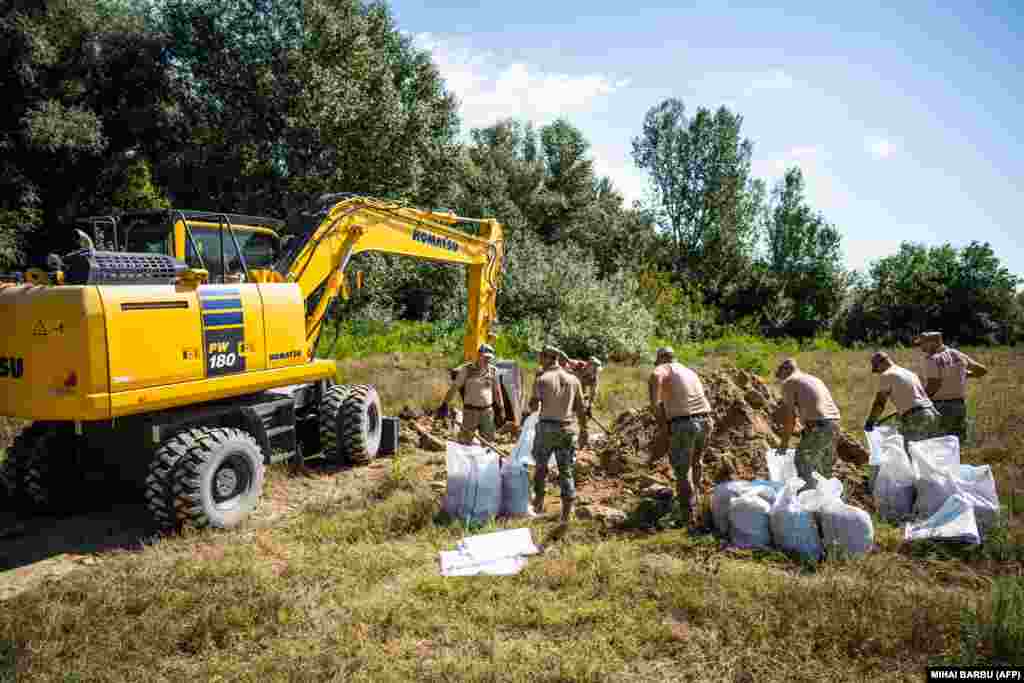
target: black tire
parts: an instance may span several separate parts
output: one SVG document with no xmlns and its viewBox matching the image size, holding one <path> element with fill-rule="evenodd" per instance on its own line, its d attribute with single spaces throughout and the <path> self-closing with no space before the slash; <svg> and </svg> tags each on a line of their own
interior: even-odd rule
<svg viewBox="0 0 1024 683">
<path fill-rule="evenodd" d="M 60 425 L 36 421 L 17 435 L 7 453 L 0 475 L 0 482 L 7 488 L 9 497 L 19 507 L 23 506 L 40 511 L 66 508 L 74 497 L 70 495 L 70 473 L 59 468 L 59 458 L 68 455 L 67 429 Z"/>
<path fill-rule="evenodd" d="M 163 529 L 190 526 L 197 528 L 231 528 L 240 525 L 257 506 L 262 493 L 264 477 L 264 457 L 256 441 L 251 435 L 240 429 L 216 427 L 194 427 L 175 433 L 157 449 L 147 481 L 147 500 L 154 519 Z"/>
<path fill-rule="evenodd" d="M 336 464 L 365 463 L 374 459 L 379 451 L 382 435 L 382 413 L 379 396 L 372 385 L 338 385 L 330 388 L 324 395 L 320 408 L 320 430 L 323 453 L 327 460 Z"/>
</svg>

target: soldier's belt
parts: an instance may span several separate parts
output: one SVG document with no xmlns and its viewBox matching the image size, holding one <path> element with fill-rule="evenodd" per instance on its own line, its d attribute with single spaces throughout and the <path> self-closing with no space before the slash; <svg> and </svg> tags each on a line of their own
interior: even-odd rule
<svg viewBox="0 0 1024 683">
<path fill-rule="evenodd" d="M 920 412 L 933 408 L 933 406 L 917 406 L 901 414 L 900 418 L 905 418 Z"/>
<path fill-rule="evenodd" d="M 474 410 L 483 411 L 493 408 L 494 404 L 493 403 L 486 406 L 481 406 L 467 405 L 469 404 L 464 405 L 464 409 L 470 409 Z"/>
<path fill-rule="evenodd" d="M 676 416 L 669 419 L 669 423 L 673 423 L 679 420 L 691 420 L 706 419 L 710 417 L 710 413 L 706 411 L 705 412 Z"/>
</svg>

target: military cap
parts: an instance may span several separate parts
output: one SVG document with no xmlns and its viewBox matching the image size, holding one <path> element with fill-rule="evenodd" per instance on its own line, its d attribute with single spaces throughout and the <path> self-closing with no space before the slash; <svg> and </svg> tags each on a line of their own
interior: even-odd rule
<svg viewBox="0 0 1024 683">
<path fill-rule="evenodd" d="M 596 356 L 592 356 L 589 360 L 590 363 L 598 367 L 602 367 L 602 363 L 601 362 Z"/>
<path fill-rule="evenodd" d="M 479 353 L 484 356 L 494 358 L 495 354 L 493 347 L 488 344 L 482 344 L 479 348 Z"/>
<path fill-rule="evenodd" d="M 885 361 L 889 361 L 889 357 L 887 353 L 883 351 L 876 351 L 871 357 L 871 361 L 872 366 Z"/>
<path fill-rule="evenodd" d="M 913 341 L 913 345 L 919 345 L 924 342 L 933 341 L 942 342 L 942 333 L 938 331 L 928 331 L 920 334 Z"/>
<path fill-rule="evenodd" d="M 543 353 L 555 356 L 563 360 L 563 361 L 567 361 L 568 357 L 566 353 L 557 347 L 549 344 L 544 346 L 542 353 Z"/>
<path fill-rule="evenodd" d="M 656 357 L 667 356 L 674 356 L 674 348 L 665 346 L 667 347 L 659 347 L 656 352 Z"/>
</svg>

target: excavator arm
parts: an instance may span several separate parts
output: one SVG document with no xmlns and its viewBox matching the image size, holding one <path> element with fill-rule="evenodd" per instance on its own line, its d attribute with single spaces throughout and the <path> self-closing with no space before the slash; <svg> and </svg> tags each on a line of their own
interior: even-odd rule
<svg viewBox="0 0 1024 683">
<path fill-rule="evenodd" d="M 464 356 L 466 360 L 474 359 L 480 344 L 484 343 L 496 315 L 495 298 L 500 279 L 504 254 L 504 239 L 501 225 L 493 219 L 482 220 L 463 218 L 450 213 L 421 210 L 396 203 L 358 196 L 346 196 L 340 201 L 323 203 L 320 209 L 307 215 L 309 221 L 306 231 L 293 239 L 272 269 L 250 271 L 250 279 L 259 282 L 297 282 L 307 305 L 305 337 L 312 353 L 323 326 L 328 307 L 345 285 L 346 268 L 352 256 L 365 251 L 374 251 L 467 266 L 467 282 L 469 293 L 467 326 L 464 341 Z M 474 236 L 454 227 L 458 223 L 478 225 L 480 236 Z"/>
</svg>

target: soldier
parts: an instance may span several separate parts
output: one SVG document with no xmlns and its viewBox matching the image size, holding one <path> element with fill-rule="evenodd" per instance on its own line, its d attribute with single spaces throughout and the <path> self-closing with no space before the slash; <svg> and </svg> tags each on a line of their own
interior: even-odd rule
<svg viewBox="0 0 1024 683">
<path fill-rule="evenodd" d="M 776 378 L 781 381 L 782 397 L 781 407 L 783 427 L 780 450 L 786 451 L 795 425 L 795 418 L 798 413 L 804 429 L 795 454 L 795 464 L 799 477 L 805 481 L 804 490 L 814 488 L 815 484 L 811 472 L 816 471 L 825 478 L 831 478 L 836 450 L 836 439 L 840 429 L 840 412 L 826 386 L 819 378 L 800 370 L 795 360 L 791 358 L 783 361 L 776 370 Z"/>
<path fill-rule="evenodd" d="M 932 400 L 941 417 L 942 433 L 956 435 L 962 445 L 966 438 L 966 408 L 965 404 L 967 379 L 981 377 L 987 374 L 987 368 L 960 351 L 944 344 L 941 332 L 924 332 L 914 341 L 926 355 L 925 370 L 925 392 Z"/>
<path fill-rule="evenodd" d="M 438 416 L 445 417 L 448 413 L 448 404 L 458 391 L 462 390 L 464 410 L 462 426 L 457 439 L 462 443 L 471 444 L 478 429 L 483 437 L 494 442 L 496 429 L 495 414 L 504 414 L 503 397 L 498 380 L 497 369 L 490 361 L 495 358 L 494 348 L 484 343 L 479 349 L 479 355 L 476 363 L 467 363 L 456 369 L 452 384 L 441 405 L 438 410 Z"/>
<path fill-rule="evenodd" d="M 700 510 L 700 487 L 702 472 L 702 457 L 714 427 L 710 403 L 706 397 L 701 380 L 694 371 L 675 361 L 673 348 L 663 347 L 656 351 L 656 366 L 648 380 L 649 396 L 652 412 L 668 422 L 670 430 L 670 461 L 675 474 L 681 515 L 688 526 L 693 526 L 694 509 Z"/>
<path fill-rule="evenodd" d="M 602 362 L 596 357 L 591 357 L 588 361 L 576 360 L 569 360 L 568 368 L 580 381 L 584 395 L 585 415 L 579 422 L 579 440 L 580 446 L 585 448 L 589 446 L 589 433 L 587 427 L 587 421 L 592 415 L 592 407 L 598 392 L 599 375 L 602 368 Z"/>
<path fill-rule="evenodd" d="M 901 431 L 905 441 L 909 443 L 940 436 L 940 416 L 926 392 L 918 376 L 913 372 L 894 363 L 886 353 L 880 351 L 873 354 L 871 358 L 872 372 L 880 375 L 878 392 L 864 427 L 865 431 L 872 431 L 879 416 L 885 406 L 887 400 L 891 399 L 900 415 Z"/>
<path fill-rule="evenodd" d="M 561 521 L 563 525 L 568 524 L 576 497 L 574 475 L 576 440 L 574 415 L 579 420 L 584 414 L 581 384 L 575 376 L 560 366 L 559 362 L 568 363 L 568 357 L 559 349 L 553 346 L 545 346 L 540 357 L 543 370 L 535 382 L 529 405 L 530 413 L 540 408 L 533 447 L 533 456 L 536 463 L 534 477 L 534 509 L 537 514 L 542 514 L 548 463 L 550 456 L 554 454 L 558 468 L 561 499 Z"/>
</svg>

